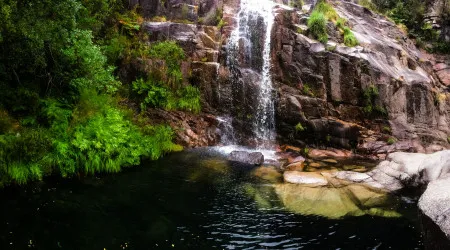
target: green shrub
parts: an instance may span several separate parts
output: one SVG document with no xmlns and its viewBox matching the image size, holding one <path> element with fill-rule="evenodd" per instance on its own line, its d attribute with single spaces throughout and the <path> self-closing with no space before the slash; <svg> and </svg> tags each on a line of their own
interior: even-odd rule
<svg viewBox="0 0 450 250">
<path fill-rule="evenodd" d="M 346 46 L 353 47 L 358 45 L 359 43 L 358 41 L 351 30 L 347 27 L 344 27 L 344 43 Z"/>
<path fill-rule="evenodd" d="M 391 137 L 389 137 L 387 141 L 387 144 L 390 145 L 394 144 L 397 140 L 395 138 Z"/>
<path fill-rule="evenodd" d="M 327 21 L 324 14 L 323 13 L 316 10 L 312 12 L 307 24 L 309 29 L 313 36 L 321 42 L 323 43 L 327 43 L 328 39 L 327 29 L 326 27 Z"/>
<path fill-rule="evenodd" d="M 179 91 L 178 95 L 179 97 L 177 107 L 179 109 L 196 113 L 199 113 L 201 108 L 200 99 L 201 94 L 199 89 L 195 87 L 188 85 L 187 85 Z"/>
<path fill-rule="evenodd" d="M 338 28 L 342 30 L 344 30 L 344 26 L 345 28 L 347 24 L 347 20 L 344 18 L 339 17 L 336 22 L 337 29 Z"/>
<path fill-rule="evenodd" d="M 289 6 L 296 8 L 301 9 L 304 4 L 303 0 L 290 0 L 289 2 Z"/>
<path fill-rule="evenodd" d="M 370 0 L 358 0 L 358 4 L 366 8 L 375 12 L 379 12 L 377 6 Z"/>
<path fill-rule="evenodd" d="M 325 17 L 329 20 L 335 20 L 339 17 L 337 13 L 333 7 L 324 0 L 320 0 L 317 4 L 314 9 L 314 11 L 317 11 L 323 13 Z"/>
<path fill-rule="evenodd" d="M 141 103 L 141 109 L 143 110 L 148 107 L 163 108 L 169 110 L 181 110 L 190 111 L 196 113 L 200 112 L 201 107 L 200 102 L 200 91 L 195 87 L 188 85 L 177 90 L 171 89 L 165 86 L 161 83 L 157 83 L 150 80 L 145 81 L 142 79 L 137 79 L 133 84 L 133 90 L 140 95 Z"/>
</svg>

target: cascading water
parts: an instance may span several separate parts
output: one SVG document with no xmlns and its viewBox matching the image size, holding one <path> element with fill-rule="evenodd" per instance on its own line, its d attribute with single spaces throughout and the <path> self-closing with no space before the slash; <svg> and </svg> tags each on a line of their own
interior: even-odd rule
<svg viewBox="0 0 450 250">
<path fill-rule="evenodd" d="M 274 3 L 269 0 L 241 0 L 240 10 L 237 17 L 237 26 L 231 34 L 227 46 L 227 64 L 233 76 L 234 81 L 238 81 L 242 69 L 247 68 L 258 73 L 261 76 L 257 87 L 254 91 L 258 91 L 257 96 L 257 105 L 252 115 L 253 131 L 259 148 L 269 147 L 270 143 L 275 137 L 274 129 L 275 127 L 273 91 L 270 69 L 271 70 L 270 54 L 271 50 L 271 31 L 274 21 L 273 9 Z"/>
</svg>

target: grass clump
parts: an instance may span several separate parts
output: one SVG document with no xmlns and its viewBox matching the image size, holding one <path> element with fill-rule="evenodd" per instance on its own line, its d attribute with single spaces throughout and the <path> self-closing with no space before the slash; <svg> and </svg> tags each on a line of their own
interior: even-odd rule
<svg viewBox="0 0 450 250">
<path fill-rule="evenodd" d="M 328 36 L 326 27 L 327 21 L 324 14 L 318 10 L 314 10 L 311 14 L 307 24 L 310 31 L 314 37 L 318 40 L 323 43 L 327 43 L 328 41 Z"/>
<path fill-rule="evenodd" d="M 379 96 L 379 92 L 377 87 L 373 85 L 371 85 L 363 91 L 363 100 L 364 104 L 365 104 L 363 108 L 364 113 L 369 116 L 379 116 L 384 117 L 388 115 L 388 114 L 387 110 L 383 107 L 379 105 L 376 104 L 376 100 Z"/>
<path fill-rule="evenodd" d="M 333 7 L 325 1 L 323 0 L 321 0 L 316 6 L 314 9 L 316 11 L 323 13 L 328 20 L 335 20 L 339 17 L 337 13 Z"/>
<path fill-rule="evenodd" d="M 397 140 L 393 137 L 389 137 L 387 141 L 387 144 L 390 145 L 394 144 Z"/>
<path fill-rule="evenodd" d="M 358 41 L 351 30 L 347 27 L 344 27 L 344 44 L 349 47 L 353 47 L 358 45 L 359 43 Z"/>
<path fill-rule="evenodd" d="M 295 126 L 295 131 L 298 132 L 302 132 L 306 130 L 300 122 Z"/>
</svg>

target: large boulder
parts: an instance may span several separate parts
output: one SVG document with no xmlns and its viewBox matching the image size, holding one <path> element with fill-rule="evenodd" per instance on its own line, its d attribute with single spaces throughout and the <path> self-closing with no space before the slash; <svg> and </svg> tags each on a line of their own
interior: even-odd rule
<svg viewBox="0 0 450 250">
<path fill-rule="evenodd" d="M 425 218 L 422 220 L 426 221 L 430 219 L 436 225 L 437 225 L 447 238 L 447 240 L 441 240 L 434 238 L 431 241 L 430 237 L 438 236 L 440 233 L 433 230 L 432 232 L 428 233 L 427 228 L 425 228 L 426 231 L 425 236 L 426 240 L 432 244 L 434 244 L 433 249 L 438 249 L 436 245 L 442 245 L 447 247 L 445 249 L 450 249 L 450 175 L 445 176 L 447 177 L 441 179 L 430 182 L 426 190 L 419 200 L 419 208 Z M 428 227 L 433 229 L 433 224 Z M 436 235 L 430 235 L 430 233 L 434 234 Z M 423 223 L 426 225 L 429 223 Z M 443 247 L 439 249 L 444 249 Z"/>
<path fill-rule="evenodd" d="M 231 161 L 233 161 L 251 165 L 260 165 L 264 163 L 264 156 L 262 153 L 258 152 L 237 151 L 236 151 L 232 151 L 234 152 L 231 152 L 228 159 Z"/>
<path fill-rule="evenodd" d="M 378 188 L 386 189 L 390 191 L 397 191 L 406 187 L 413 187 L 423 186 L 430 182 L 441 178 L 450 172 L 450 150 L 446 150 L 430 154 L 409 153 L 397 152 L 389 155 L 386 160 L 382 162 L 374 169 L 366 173 L 359 173 L 347 171 L 342 171 L 335 174 L 335 177 L 339 179 L 363 183 Z"/>
</svg>

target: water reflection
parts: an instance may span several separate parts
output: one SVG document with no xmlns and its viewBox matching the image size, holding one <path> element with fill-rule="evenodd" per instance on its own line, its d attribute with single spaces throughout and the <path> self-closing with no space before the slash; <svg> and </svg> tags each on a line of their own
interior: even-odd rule
<svg viewBox="0 0 450 250">
<path fill-rule="evenodd" d="M 258 168 L 229 163 L 217 154 L 202 150 L 174 154 L 156 162 L 151 162 L 116 175 L 111 175 L 77 181 L 73 180 L 54 181 L 35 187 L 6 190 L 0 193 L 0 249 L 124 249 L 168 249 L 236 249 L 249 248 L 296 249 L 301 247 L 313 249 L 334 248 L 352 249 L 356 247 L 360 249 L 373 248 L 380 244 L 384 247 L 411 249 L 420 248 L 420 232 L 415 228 L 417 217 L 409 216 L 396 217 L 415 210 L 414 204 L 396 201 L 392 202 L 383 195 L 348 186 L 346 191 L 327 190 L 306 188 L 282 183 L 279 172 L 268 167 Z M 342 191 L 347 195 L 342 198 Z M 391 204 L 391 208 L 384 205 Z"/>
</svg>

